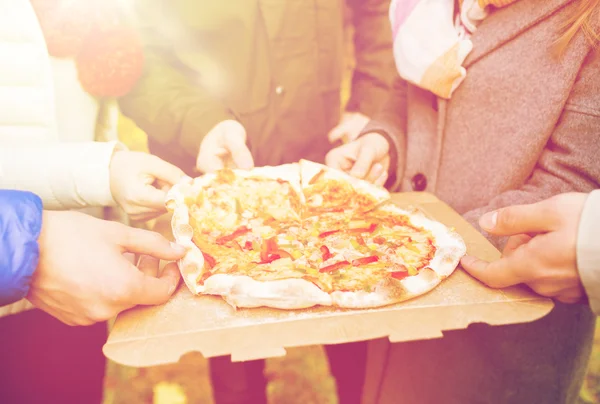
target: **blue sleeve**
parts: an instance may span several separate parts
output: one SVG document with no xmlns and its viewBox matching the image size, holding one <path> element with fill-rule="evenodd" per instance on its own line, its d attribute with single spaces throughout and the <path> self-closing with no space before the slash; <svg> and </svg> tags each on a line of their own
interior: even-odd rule
<svg viewBox="0 0 600 404">
<path fill-rule="evenodd" d="M 43 209 L 41 199 L 34 193 L 9 190 L 0 190 L 0 306 L 12 303 L 21 299 L 26 296 L 32 276 L 38 264 L 39 254 L 38 238 L 41 230 Z"/>
</svg>

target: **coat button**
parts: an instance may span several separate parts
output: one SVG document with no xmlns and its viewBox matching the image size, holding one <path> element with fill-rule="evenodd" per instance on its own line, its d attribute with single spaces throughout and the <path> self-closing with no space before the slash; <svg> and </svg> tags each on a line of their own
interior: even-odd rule
<svg viewBox="0 0 600 404">
<path fill-rule="evenodd" d="M 277 86 L 275 89 L 275 93 L 278 95 L 282 95 L 284 92 L 284 88 L 281 86 Z"/>
<path fill-rule="evenodd" d="M 427 179 L 425 175 L 421 173 L 418 173 L 412 177 L 412 187 L 414 191 L 423 191 L 426 189 L 427 185 Z"/>
</svg>

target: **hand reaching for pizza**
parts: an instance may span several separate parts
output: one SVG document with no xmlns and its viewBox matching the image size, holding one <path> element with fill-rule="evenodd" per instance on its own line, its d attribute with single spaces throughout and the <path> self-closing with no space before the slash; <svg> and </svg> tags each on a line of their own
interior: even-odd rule
<svg viewBox="0 0 600 404">
<path fill-rule="evenodd" d="M 254 162 L 251 153 L 246 144 L 246 131 L 242 124 L 234 120 L 226 120 L 217 124 L 204 138 L 200 146 L 196 164 L 196 168 L 203 173 L 209 173 L 224 168 L 229 168 L 250 169 L 254 167 Z"/>
<path fill-rule="evenodd" d="M 468 256 L 463 258 L 461 262 L 465 270 L 484 283 L 493 288 L 502 288 L 522 283 L 527 285 L 540 295 L 554 298 L 565 303 L 574 303 L 580 300 L 585 294 L 578 272 L 576 258 L 576 243 L 579 220 L 586 200 L 587 194 L 570 193 L 557 196 L 535 204 L 508 207 L 482 216 L 480 220 L 481 227 L 492 234 L 510 236 L 500 260 L 490 263 Z"/>
<path fill-rule="evenodd" d="M 110 185 L 112 194 L 115 200 L 133 220 L 148 220 L 156 217 L 166 212 L 165 204 L 166 190 L 176 183 L 184 176 L 184 172 L 175 166 L 157 157 L 147 153 L 127 151 L 115 151 L 110 164 Z"/>
<path fill-rule="evenodd" d="M 36 306 L 69 325 L 87 325 L 109 319 L 124 310 L 139 304 L 152 305 L 165 303 L 175 290 L 180 278 L 176 263 L 168 264 L 162 273 L 158 274 L 158 259 L 173 260 L 181 258 L 185 252 L 184 248 L 171 243 L 159 234 L 145 230 L 132 228 L 119 223 L 101 220 L 76 212 L 44 212 L 41 233 L 39 238 L 40 258 L 27 298 Z M 124 256 L 126 252 L 144 254 L 137 267 Z"/>
<path fill-rule="evenodd" d="M 383 186 L 387 180 L 390 161 L 389 154 L 389 144 L 385 137 L 377 133 L 369 133 L 351 142 L 335 148 L 328 153 L 326 157 L 326 164 L 331 167 L 344 171 L 357 178 L 366 180 L 377 185 Z"/>
<path fill-rule="evenodd" d="M 328 138 L 331 143 L 338 141 L 342 141 L 342 143 L 348 143 L 357 139 L 360 133 L 371 119 L 360 112 L 345 112 L 343 115 L 338 125 L 331 130 L 328 135 Z"/>
</svg>

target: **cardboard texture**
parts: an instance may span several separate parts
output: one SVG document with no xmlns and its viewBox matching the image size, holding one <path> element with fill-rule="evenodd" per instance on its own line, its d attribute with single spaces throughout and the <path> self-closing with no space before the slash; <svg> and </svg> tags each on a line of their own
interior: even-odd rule
<svg viewBox="0 0 600 404">
<path fill-rule="evenodd" d="M 462 329 L 473 323 L 482 322 L 494 325 L 529 322 L 539 319 L 550 312 L 553 306 L 552 301 L 519 287 L 500 290 L 494 290 L 487 288 L 458 268 L 452 276 L 431 292 L 415 299 L 383 308 L 363 310 L 348 310 L 325 307 L 288 311 L 267 308 L 235 310 L 219 297 L 192 295 L 182 283 L 172 300 L 163 306 L 134 308 L 119 315 L 104 347 L 104 354 L 113 361 L 129 366 L 142 367 L 177 362 L 181 356 L 189 352 L 198 351 L 206 357 L 211 357 L 231 354 L 234 361 L 251 360 L 285 355 L 285 348 L 317 344 L 334 344 L 386 337 L 395 342 L 442 337 L 445 330 Z M 474 228 L 457 213 L 430 193 L 403 193 L 394 195 L 393 200 L 401 206 L 419 208 L 433 218 L 455 229 L 464 238 L 469 254 L 488 260 L 496 260 L 501 254 Z M 163 234 L 171 231 L 164 226 Z"/>
</svg>

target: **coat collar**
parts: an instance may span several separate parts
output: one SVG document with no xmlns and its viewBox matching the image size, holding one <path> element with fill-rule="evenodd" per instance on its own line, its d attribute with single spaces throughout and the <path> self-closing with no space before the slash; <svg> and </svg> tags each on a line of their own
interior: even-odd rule
<svg viewBox="0 0 600 404">
<path fill-rule="evenodd" d="M 556 12 L 569 4 L 574 2 L 574 0 L 519 0 L 513 4 L 504 8 L 500 8 L 483 21 L 471 38 L 473 45 L 473 49 L 465 61 L 463 65 L 466 68 L 475 63 L 485 56 L 541 21 L 551 16 Z"/>
</svg>

